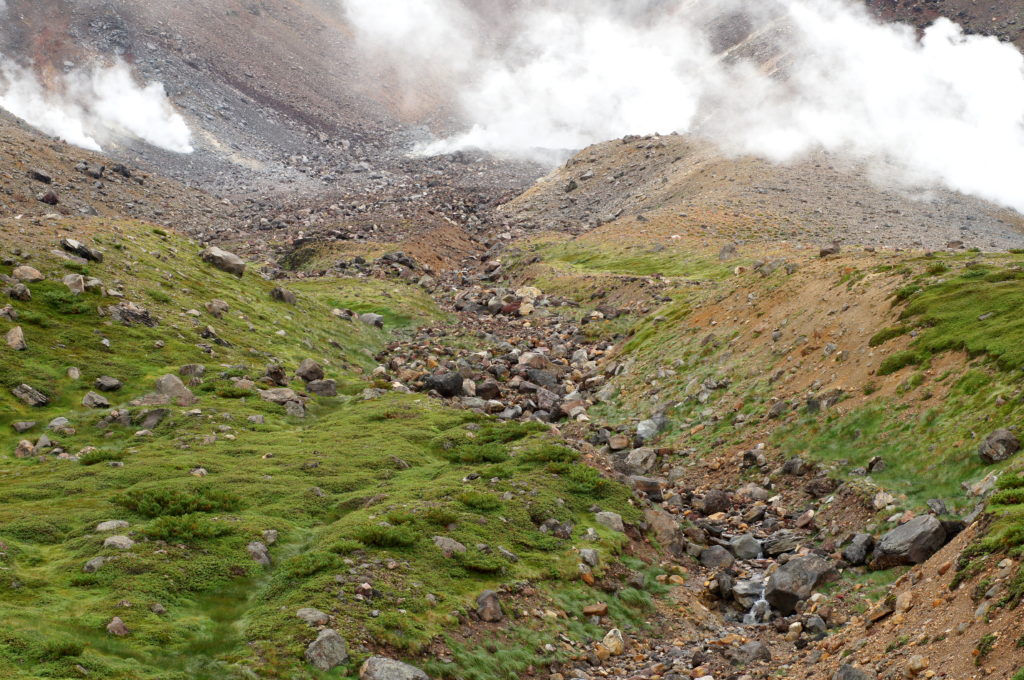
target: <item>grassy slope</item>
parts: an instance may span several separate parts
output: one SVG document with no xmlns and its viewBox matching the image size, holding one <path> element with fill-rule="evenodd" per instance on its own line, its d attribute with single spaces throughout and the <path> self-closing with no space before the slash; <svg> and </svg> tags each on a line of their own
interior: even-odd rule
<svg viewBox="0 0 1024 680">
<path fill-rule="evenodd" d="M 578 534 L 594 524 L 588 509 L 594 502 L 636 520 L 624 489 L 601 480 L 536 428 L 500 424 L 441 407 L 423 396 L 394 394 L 363 401 L 361 372 L 372 365 L 370 355 L 403 327 L 439 317 L 429 298 L 416 288 L 390 282 L 350 279 L 288 283 L 300 296 L 296 307 L 270 300 L 270 284 L 251 271 L 240 280 L 202 264 L 194 244 L 139 224 L 96 222 L 78 224 L 74 233 L 107 251 L 105 263 L 85 268 L 161 319 L 157 328 L 120 326 L 96 314 L 96 307 L 117 301 L 92 294 L 72 298 L 60 283 L 31 284 L 33 301 L 15 302 L 29 347 L 27 352 L 0 351 L 0 451 L 11 452 L 19 438 L 8 423 L 29 418 L 41 423 L 24 436 L 35 440 L 54 416 L 69 417 L 75 433 L 48 435 L 71 452 L 95 445 L 89 463 L 4 459 L 0 465 L 0 619 L 0 675 L 13 678 L 80 677 L 76 665 L 107 678 L 227 678 L 253 669 L 262 677 L 314 677 L 300 655 L 315 633 L 293 615 L 297 608 L 312 606 L 333 614 L 354 660 L 324 677 L 342 677 L 375 647 L 412 655 L 455 622 L 452 612 L 466 609 L 480 590 L 527 578 L 549 583 L 549 592 L 574 593 L 577 564 L 570 543 L 538 532 L 535 522 L 552 516 L 575 521 Z M 207 365 L 194 416 L 179 406 L 149 437 L 137 437 L 135 426 L 98 429 L 95 423 L 105 414 L 79 405 L 97 375 L 112 375 L 126 383 L 110 402 L 138 411 L 126 402 L 151 390 L 155 378 L 190 362 Z M 311 401 L 309 418 L 297 419 L 230 382 L 231 377 L 259 378 L 267 364 L 279 362 L 292 369 L 310 355 L 341 383 L 343 397 Z M 514 621 L 510 629 L 525 642 L 509 645 L 501 664 L 456 649 L 455 663 L 435 671 L 484 679 L 513 675 L 537 660 L 529 621 Z M 51 280 L 81 269 L 48 254 L 60 236 L 39 231 L 19 245 Z M 96 523 L 123 518 L 137 544 L 128 554 L 104 547 Z M 269 528 L 280 532 L 269 570 L 249 559 L 245 546 Z M 331 317 L 332 306 L 384 313 L 389 322 L 385 332 Z M 31 410 L 13 399 L 6 388 L 26 381 L 52 398 L 49 406 Z M 431 543 L 432 535 L 448 535 L 471 547 L 463 559 L 445 560 Z M 639 622 L 635 613 L 646 597 L 624 591 L 613 603 L 623 625 Z M 223 319 L 183 314 L 216 296 L 232 308 Z M 232 346 L 203 351 L 198 331 L 208 323 Z M 515 564 L 476 549 L 477 544 L 506 547 L 521 558 Z M 131 635 L 113 639 L 103 628 L 115 614 L 125 620 Z M 600 551 L 611 560 L 622 538 L 601 529 Z M 355 587 L 367 580 L 381 593 L 369 603 L 355 600 Z M 83 573 L 84 562 L 98 555 L 119 556 L 95 573 Z M 67 378 L 68 366 L 81 368 L 81 380 Z M 148 609 L 156 601 L 168 610 L 161 616 Z M 189 473 L 199 466 L 209 473 L 200 479 Z M 264 424 L 251 423 L 248 415 L 264 415 Z"/>
</svg>

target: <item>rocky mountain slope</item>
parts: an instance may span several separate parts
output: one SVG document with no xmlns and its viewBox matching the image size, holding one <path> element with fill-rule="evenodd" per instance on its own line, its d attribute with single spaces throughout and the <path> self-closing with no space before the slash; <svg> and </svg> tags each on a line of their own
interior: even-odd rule
<svg viewBox="0 0 1024 680">
<path fill-rule="evenodd" d="M 878 171 L 821 155 L 786 167 L 721 155 L 699 140 L 674 136 L 619 139 L 585 150 L 530 187 L 541 168 L 472 154 L 413 160 L 400 153 L 420 124 L 447 125 L 443 108 L 413 105 L 321 72 L 348 52 L 336 14 L 314 0 L 154 5 L 146 2 L 30 3 L 7 0 L 16 24 L 3 49 L 31 50 L 57 71 L 86 53 L 120 51 L 144 74 L 162 79 L 202 133 L 194 157 L 173 158 L 140 146 L 95 155 L 46 138 L 7 115 L 0 120 L 0 599 L 0 676 L 15 678 L 266 678 L 644 680 L 1024 678 L 1021 454 L 1024 232 L 1019 214 L 948 192 L 910 193 L 878 181 Z M 722 28 L 723 46 L 743 38 Z"/>
</svg>

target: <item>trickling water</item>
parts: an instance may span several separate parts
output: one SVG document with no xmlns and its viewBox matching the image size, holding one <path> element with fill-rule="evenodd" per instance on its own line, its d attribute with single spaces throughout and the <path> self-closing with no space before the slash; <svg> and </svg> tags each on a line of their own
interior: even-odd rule
<svg viewBox="0 0 1024 680">
<path fill-rule="evenodd" d="M 758 575 L 746 582 L 745 594 L 748 598 L 753 596 L 754 600 L 749 610 L 743 617 L 743 623 L 747 625 L 753 625 L 767 623 L 771 615 L 771 608 L 764 595 L 766 583 L 762 575 Z"/>
</svg>

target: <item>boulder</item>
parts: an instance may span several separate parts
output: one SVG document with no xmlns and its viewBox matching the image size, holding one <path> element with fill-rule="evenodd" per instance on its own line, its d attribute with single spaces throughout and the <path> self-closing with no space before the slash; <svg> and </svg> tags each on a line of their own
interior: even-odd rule
<svg viewBox="0 0 1024 680">
<path fill-rule="evenodd" d="M 156 393 L 161 396 L 166 397 L 174 403 L 180 406 L 188 406 L 193 404 L 196 400 L 193 394 L 184 384 L 179 377 L 172 374 L 165 374 L 156 381 Z"/>
<path fill-rule="evenodd" d="M 72 294 L 77 295 L 84 293 L 86 289 L 85 282 L 85 278 L 79 274 L 67 274 L 62 280 L 64 284 Z"/>
<path fill-rule="evenodd" d="M 206 262 L 221 270 L 240 277 L 244 274 L 246 266 L 245 262 L 238 256 L 215 246 L 211 246 L 201 252 L 200 257 Z"/>
<path fill-rule="evenodd" d="M 378 328 L 383 328 L 384 324 L 384 318 L 382 315 L 373 313 L 364 313 L 359 316 L 360 321 L 365 324 L 371 326 Z"/>
<path fill-rule="evenodd" d="M 267 546 L 263 543 L 258 541 L 252 541 L 247 546 L 247 551 L 252 559 L 258 564 L 262 566 L 270 566 L 272 562 Z"/>
<path fill-rule="evenodd" d="M 37 390 L 26 384 L 21 384 L 11 390 L 13 395 L 27 405 L 35 407 L 44 406 L 49 403 L 49 398 Z"/>
<path fill-rule="evenodd" d="M 27 349 L 27 343 L 26 343 L 23 330 L 21 326 L 15 326 L 6 333 L 5 338 L 7 346 L 14 351 L 22 351 Z"/>
<path fill-rule="evenodd" d="M 337 396 L 337 384 L 335 380 L 331 379 L 324 379 L 322 380 L 313 380 L 307 384 L 307 391 L 313 394 L 324 397 L 333 397 Z"/>
<path fill-rule="evenodd" d="M 624 533 L 625 529 L 622 517 L 617 513 L 609 511 L 603 511 L 595 514 L 595 519 L 597 523 L 613 531 Z"/>
<path fill-rule="evenodd" d="M 302 401 L 298 394 L 291 388 L 273 388 L 265 390 L 258 390 L 259 395 L 263 400 L 283 406 L 288 403 L 297 402 Z"/>
<path fill-rule="evenodd" d="M 293 305 L 297 304 L 297 297 L 294 292 L 282 287 L 275 287 L 270 294 L 271 298 L 277 301 Z"/>
<path fill-rule="evenodd" d="M 205 308 L 210 315 L 219 319 L 231 309 L 226 301 L 219 299 L 213 299 L 205 303 Z"/>
<path fill-rule="evenodd" d="M 467 549 L 466 546 L 455 540 L 447 537 L 439 536 L 434 536 L 433 541 L 435 545 L 442 553 L 445 557 L 449 558 L 458 553 L 465 553 Z"/>
<path fill-rule="evenodd" d="M 127 536 L 121 535 L 114 535 L 106 538 L 103 543 L 103 547 L 108 547 L 120 550 L 130 550 L 134 545 L 134 541 Z"/>
<path fill-rule="evenodd" d="M 307 646 L 304 654 L 306 661 L 318 669 L 325 672 L 345 663 L 348 659 L 347 647 L 343 638 L 334 629 L 325 629 L 320 631 L 316 639 Z"/>
<path fill-rule="evenodd" d="M 881 538 L 875 549 L 875 557 L 871 564 L 872 569 L 885 569 L 901 565 L 918 564 L 925 561 L 945 544 L 947 536 L 942 523 L 932 515 L 921 515 L 890 531 Z"/>
<path fill-rule="evenodd" d="M 713 489 L 706 492 L 702 500 L 702 511 L 708 515 L 727 511 L 731 506 L 731 500 L 726 492 L 718 489 Z"/>
<path fill-rule="evenodd" d="M 30 440 L 20 440 L 15 448 L 14 453 L 15 458 L 23 459 L 31 457 L 35 455 L 36 449 Z"/>
<path fill-rule="evenodd" d="M 104 392 L 111 392 L 119 390 L 123 385 L 121 381 L 110 376 L 101 376 L 95 380 L 94 384 L 97 389 Z"/>
<path fill-rule="evenodd" d="M 330 622 L 331 616 L 321 611 L 314 608 L 302 608 L 296 611 L 296 616 L 311 626 L 319 626 L 326 625 Z"/>
<path fill-rule="evenodd" d="M 115 616 L 111 620 L 106 627 L 108 633 L 115 636 L 122 637 L 129 634 L 129 630 L 123 620 L 119 617 Z"/>
<path fill-rule="evenodd" d="M 99 394 L 93 391 L 90 391 L 83 397 L 82 402 L 83 406 L 90 408 L 110 408 L 110 403 L 106 398 Z"/>
<path fill-rule="evenodd" d="M 450 398 L 461 396 L 464 388 L 462 375 L 455 371 L 446 373 L 431 375 L 424 380 L 424 390 L 429 391 L 436 391 L 443 397 Z"/>
<path fill-rule="evenodd" d="M 769 604 L 783 615 L 793 614 L 798 603 L 810 597 L 817 586 L 835 577 L 836 572 L 831 562 L 816 555 L 809 555 L 791 559 L 772 574 L 767 581 L 764 595 Z"/>
<path fill-rule="evenodd" d="M 752 534 L 743 534 L 734 537 L 730 540 L 729 549 L 737 560 L 752 560 L 758 558 L 762 550 L 761 543 Z"/>
<path fill-rule="evenodd" d="M 306 383 L 324 379 L 324 371 L 321 365 L 312 359 L 308 358 L 302 360 L 295 374 Z"/>
<path fill-rule="evenodd" d="M 738 648 L 729 650 L 727 654 L 732 662 L 741 666 L 749 664 L 758 661 L 770 661 L 772 657 L 769 649 L 764 643 L 755 640 L 746 643 Z"/>
<path fill-rule="evenodd" d="M 978 455 L 984 463 L 990 464 L 1000 462 L 1009 458 L 1020 449 L 1020 443 L 1016 436 L 1008 430 L 1000 428 L 994 431 L 983 441 L 978 450 Z"/>
<path fill-rule="evenodd" d="M 63 249 L 87 260 L 99 263 L 102 263 L 104 258 L 103 253 L 98 250 L 91 248 L 80 242 L 74 239 L 66 238 L 61 240 L 60 244 Z"/>
<path fill-rule="evenodd" d="M 478 597 L 476 601 L 477 606 L 476 611 L 481 620 L 485 622 L 495 623 L 503 620 L 504 616 L 497 593 L 491 590 L 484 590 Z"/>
<path fill-rule="evenodd" d="M 359 680 L 430 680 L 428 675 L 417 667 L 389 658 L 375 656 L 367 659 L 362 665 L 359 671 Z"/>
<path fill-rule="evenodd" d="M 44 275 L 36 269 L 30 266 L 22 265 L 15 268 L 12 272 L 12 277 L 23 283 L 33 283 L 45 280 Z"/>
<path fill-rule="evenodd" d="M 710 569 L 726 569 L 734 563 L 734 556 L 725 548 L 721 546 L 715 545 L 701 551 L 699 559 L 702 565 Z"/>
<path fill-rule="evenodd" d="M 100 523 L 95 527 L 95 532 L 100 533 L 122 529 L 129 527 L 130 525 L 127 521 L 121 520 L 109 520 Z"/>
<path fill-rule="evenodd" d="M 657 455 L 654 449 L 649 447 L 642 447 L 630 451 L 625 458 L 623 463 L 624 473 L 632 475 L 644 475 L 651 471 L 657 462 Z"/>
<path fill-rule="evenodd" d="M 875 542 L 874 537 L 870 534 L 860 533 L 855 535 L 848 546 L 843 550 L 842 555 L 844 560 L 853 566 L 860 566 L 866 564 L 868 556 L 874 548 Z"/>
</svg>

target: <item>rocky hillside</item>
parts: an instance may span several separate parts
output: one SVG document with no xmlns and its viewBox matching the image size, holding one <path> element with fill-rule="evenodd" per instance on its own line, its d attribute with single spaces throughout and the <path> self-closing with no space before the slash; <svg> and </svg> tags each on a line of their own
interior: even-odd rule
<svg viewBox="0 0 1024 680">
<path fill-rule="evenodd" d="M 403 155 L 418 126 L 450 124 L 438 102 L 402 100 L 355 61 L 334 5 L 323 2 L 8 2 L 4 49 L 35 55 L 43 72 L 98 54 L 121 53 L 146 77 L 163 80 L 199 134 L 194 157 L 173 157 L 129 144 L 104 157 L 44 137 L 13 118 L 0 116 L 0 589 L 0 677 L 19 679 L 359 678 L 363 680 L 699 680 L 977 678 L 1024 680 L 1024 466 L 1019 418 L 1024 417 L 1024 224 L 1019 214 L 950 192 L 909 193 L 878 181 L 877 171 L 823 155 L 782 167 L 720 154 L 697 138 L 626 138 L 588 148 L 534 184 L 541 168 L 471 153 L 419 160 Z M 900 16 L 949 10 L 946 3 L 880 5 Z M 726 21 L 715 41 L 757 47 Z M 324 76 L 334 59 L 354 68 Z"/>
</svg>

